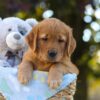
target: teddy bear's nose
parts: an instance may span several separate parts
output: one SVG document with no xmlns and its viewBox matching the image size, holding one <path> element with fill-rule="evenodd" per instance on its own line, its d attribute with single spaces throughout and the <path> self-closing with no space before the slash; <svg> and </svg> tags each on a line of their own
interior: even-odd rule
<svg viewBox="0 0 100 100">
<path fill-rule="evenodd" d="M 18 40 L 21 38 L 20 35 L 16 34 L 15 33 L 14 37 L 17 41 Z"/>
</svg>

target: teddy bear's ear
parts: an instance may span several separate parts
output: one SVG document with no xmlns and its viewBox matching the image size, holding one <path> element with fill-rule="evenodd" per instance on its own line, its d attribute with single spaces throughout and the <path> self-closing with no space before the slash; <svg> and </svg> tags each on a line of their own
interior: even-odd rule
<svg viewBox="0 0 100 100">
<path fill-rule="evenodd" d="M 27 21 L 26 22 L 32 27 L 38 24 L 38 21 L 34 18 L 29 18 L 25 20 Z"/>
</svg>

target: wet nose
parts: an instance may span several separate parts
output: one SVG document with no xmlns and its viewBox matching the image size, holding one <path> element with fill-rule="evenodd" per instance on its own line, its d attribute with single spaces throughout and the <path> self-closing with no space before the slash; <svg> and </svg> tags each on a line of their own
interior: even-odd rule
<svg viewBox="0 0 100 100">
<path fill-rule="evenodd" d="M 14 37 L 17 41 L 18 40 L 21 38 L 20 35 L 16 34 L 15 33 Z"/>
<path fill-rule="evenodd" d="M 55 58 L 57 54 L 58 53 L 54 50 L 50 50 L 49 52 L 48 50 L 48 54 L 49 58 Z"/>
</svg>

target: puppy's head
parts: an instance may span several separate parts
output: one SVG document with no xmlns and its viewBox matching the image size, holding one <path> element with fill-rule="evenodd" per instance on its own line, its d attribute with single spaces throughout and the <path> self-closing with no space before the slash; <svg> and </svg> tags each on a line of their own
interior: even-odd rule
<svg viewBox="0 0 100 100">
<path fill-rule="evenodd" d="M 49 18 L 51 19 L 46 19 L 41 22 L 33 28 L 31 32 L 26 37 L 27 42 L 29 45 L 29 46 L 40 60 L 50 62 L 58 62 L 65 57 L 69 57 L 69 59 L 74 50 L 76 45 L 76 43 L 72 35 L 72 29 L 68 26 L 59 20 L 55 18 Z"/>
</svg>

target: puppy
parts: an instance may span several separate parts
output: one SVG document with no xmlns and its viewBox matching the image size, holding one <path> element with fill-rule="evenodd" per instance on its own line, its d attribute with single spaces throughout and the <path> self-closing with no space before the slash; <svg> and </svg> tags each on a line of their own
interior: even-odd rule
<svg viewBox="0 0 100 100">
<path fill-rule="evenodd" d="M 32 31 L 26 36 L 27 45 L 28 43 L 29 47 L 26 53 L 25 53 L 21 63 L 19 66 L 18 73 L 18 78 L 21 83 L 25 84 L 29 82 L 32 78 L 32 74 L 33 70 L 47 71 L 49 72 L 48 77 L 48 83 L 51 88 L 57 88 L 60 84 L 62 80 L 63 75 L 69 73 L 74 73 L 78 74 L 79 72 L 75 65 L 71 62 L 71 56 L 76 46 L 76 43 L 74 38 L 73 37 L 72 33 L 72 29 L 64 23 L 58 19 L 54 18 L 50 18 L 42 21 L 34 27 L 33 27 Z"/>
</svg>

